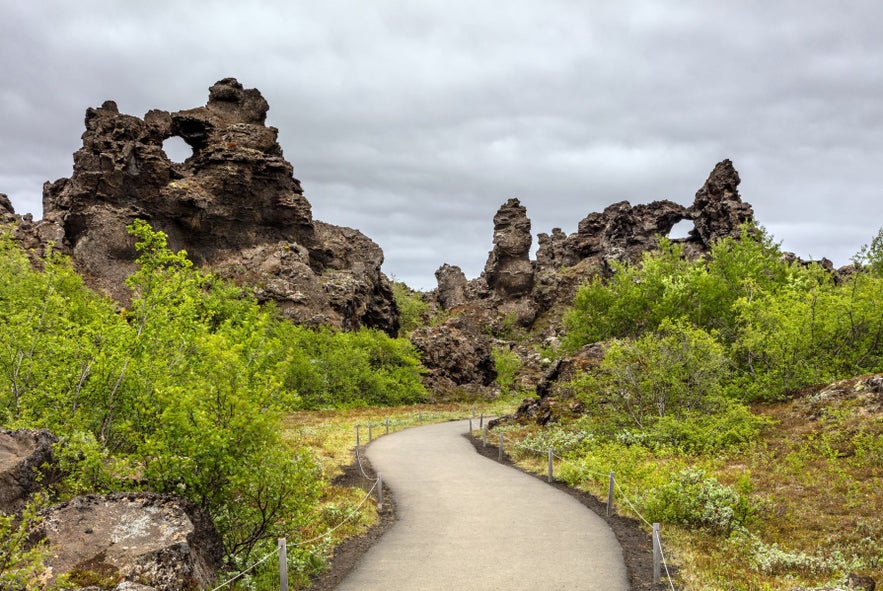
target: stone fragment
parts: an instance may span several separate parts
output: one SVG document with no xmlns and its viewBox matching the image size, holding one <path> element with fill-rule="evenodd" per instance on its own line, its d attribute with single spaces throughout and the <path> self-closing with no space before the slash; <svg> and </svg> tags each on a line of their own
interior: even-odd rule
<svg viewBox="0 0 883 591">
<path fill-rule="evenodd" d="M 59 440 L 47 430 L 30 430 L 26 429 L 12 430 L 0 429 L 0 514 L 12 514 L 21 510 L 31 495 L 57 479 L 58 472 L 54 465 L 52 446 Z"/>
<path fill-rule="evenodd" d="M 45 512 L 40 532 L 49 544 L 49 557 L 47 563 L 54 575 L 72 574 L 87 578 L 93 576 L 115 580 L 119 583 L 118 589 L 139 590 L 134 584 L 144 585 L 157 591 L 179 591 L 210 588 L 221 565 L 223 549 L 218 533 L 207 517 L 196 507 L 184 500 L 151 493 L 117 493 L 105 496 L 87 495 L 50 508 Z"/>
</svg>

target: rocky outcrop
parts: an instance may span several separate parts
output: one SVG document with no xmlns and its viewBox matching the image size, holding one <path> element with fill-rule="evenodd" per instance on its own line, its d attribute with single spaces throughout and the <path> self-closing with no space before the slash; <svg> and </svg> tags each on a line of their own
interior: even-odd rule
<svg viewBox="0 0 883 591">
<path fill-rule="evenodd" d="M 440 309 L 449 310 L 455 307 L 459 322 L 473 326 L 467 335 L 489 331 L 508 340 L 513 329 L 551 335 L 557 334 L 564 307 L 570 305 L 580 284 L 594 276 L 611 273 L 611 261 L 639 262 L 644 253 L 658 248 L 659 238 L 669 236 L 675 225 L 684 220 L 693 221 L 694 228 L 687 238 L 673 240 L 683 245 L 685 256 L 696 257 L 708 252 L 712 242 L 725 236 L 739 237 L 742 224 L 753 221 L 752 207 L 743 202 L 738 192 L 739 176 L 728 159 L 716 165 L 689 207 L 667 200 L 635 205 L 625 201 L 612 204 L 601 212 L 590 213 L 580 222 L 575 233 L 567 235 L 559 228 L 538 235 L 538 249 L 535 262 L 530 261 L 531 227 L 526 210 L 517 199 L 511 199 L 502 205 L 494 217 L 494 246 L 481 276 L 468 282 L 445 264 L 437 273 L 439 285 L 434 299 Z M 443 367 L 433 367 L 431 358 L 425 361 L 433 371 L 444 373 Z M 537 326 L 537 320 L 552 317 L 549 325 Z M 460 370 L 461 377 L 470 373 Z"/>
<path fill-rule="evenodd" d="M 211 86 L 206 106 L 171 113 L 154 109 L 141 118 L 120 113 L 113 100 L 87 110 L 82 148 L 75 153 L 73 176 L 44 185 L 44 217 L 41 234 L 54 236 L 62 249 L 72 255 L 76 266 L 88 283 L 125 303 L 128 293 L 123 280 L 134 271 L 133 241 L 125 227 L 138 217 L 167 234 L 171 249 L 185 249 L 190 258 L 231 278 L 254 285 L 260 298 L 275 301 L 286 315 L 302 324 L 329 324 L 343 328 L 371 326 L 395 333 L 398 327 L 397 313 L 388 280 L 379 270 L 384 258 L 379 247 L 358 231 L 313 221 L 311 207 L 277 141 L 277 129 L 264 125 L 269 106 L 257 89 L 247 89 L 230 77 Z M 172 162 L 163 149 L 163 141 L 179 136 L 194 150 L 183 163 Z M 10 207 L 0 203 L 0 213 Z"/>
<path fill-rule="evenodd" d="M 496 372 L 492 355 L 492 341 L 487 335 L 476 332 L 471 324 L 456 319 L 440 325 L 422 328 L 414 331 L 411 335 L 411 340 L 421 353 L 421 357 L 429 372 L 423 379 L 429 389 L 438 395 L 443 397 L 461 391 L 477 391 L 490 385 L 496 378 Z"/>
<path fill-rule="evenodd" d="M 31 495 L 57 479 L 58 471 L 54 467 L 52 446 L 59 440 L 47 430 L 12 430 L 0 429 L 0 514 L 14 514 L 22 509 Z"/>
<path fill-rule="evenodd" d="M 656 247 L 660 236 L 667 236 L 678 222 L 688 218 L 688 209 L 670 201 L 657 201 L 649 204 L 632 206 L 626 200 L 609 206 L 602 213 L 591 213 L 579 223 L 577 232 L 562 241 L 559 234 L 557 241 L 545 235 L 540 243 L 547 243 L 559 252 L 538 254 L 538 260 L 552 260 L 559 266 L 571 266 L 584 259 L 638 261 L 643 253 Z"/>
<path fill-rule="evenodd" d="M 751 205 L 742 201 L 738 192 L 740 178 L 730 160 L 724 160 L 715 166 L 702 188 L 696 193 L 694 202 L 690 210 L 690 217 L 694 224 L 694 228 L 689 239 L 700 242 L 706 249 L 717 239 L 729 236 L 738 237 L 742 224 L 754 221 L 754 215 Z"/>
<path fill-rule="evenodd" d="M 436 294 L 436 298 L 442 310 L 449 310 L 462 305 L 466 303 L 467 299 L 466 288 L 467 290 L 467 280 L 464 273 L 460 267 L 444 264 L 435 273 L 438 286 Z"/>
<path fill-rule="evenodd" d="M 49 556 L 47 563 L 54 575 L 73 574 L 76 580 L 99 577 L 105 581 L 109 580 L 142 584 L 158 591 L 178 591 L 210 588 L 220 567 L 223 550 L 219 535 L 211 523 L 198 508 L 180 499 L 149 493 L 117 493 L 106 496 L 91 495 L 80 497 L 47 510 L 39 533 L 49 544 Z"/>
<path fill-rule="evenodd" d="M 498 295 L 504 299 L 512 299 L 528 294 L 533 289 L 534 271 L 528 254 L 532 243 L 531 224 L 524 208 L 517 199 L 509 199 L 494 215 L 493 249 L 489 254 L 484 270 L 484 277 L 489 287 Z"/>
<path fill-rule="evenodd" d="M 659 236 L 667 237 L 677 223 L 689 219 L 695 225 L 688 238 L 682 240 L 690 253 L 705 253 L 714 241 L 725 236 L 739 237 L 741 225 L 754 221 L 752 207 L 741 200 L 738 190 L 740 179 L 730 160 L 724 160 L 716 165 L 703 185 L 697 192 L 693 203 L 689 208 L 667 200 L 632 206 L 627 200 L 608 206 L 603 212 L 590 214 L 579 223 L 577 233 L 567 236 L 559 229 L 554 229 L 551 234 L 540 234 L 538 240 L 540 247 L 537 254 L 537 267 L 553 270 L 573 266 L 586 259 L 599 263 L 609 260 L 638 262 L 645 251 L 656 249 Z"/>
<path fill-rule="evenodd" d="M 563 414 L 578 415 L 584 412 L 583 406 L 568 384 L 578 376 L 599 366 L 604 357 L 606 346 L 602 343 L 595 343 L 584 347 L 571 356 L 557 359 L 551 363 L 545 373 L 536 385 L 536 398 L 525 399 L 514 413 L 494 420 L 488 424 L 492 428 L 501 424 L 533 422 L 542 425 L 558 420 Z"/>
</svg>

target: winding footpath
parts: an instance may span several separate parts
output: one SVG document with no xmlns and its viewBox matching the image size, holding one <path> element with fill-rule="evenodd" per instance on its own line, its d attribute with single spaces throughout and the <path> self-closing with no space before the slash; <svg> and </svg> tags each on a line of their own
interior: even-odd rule
<svg viewBox="0 0 883 591">
<path fill-rule="evenodd" d="M 339 591 L 402 590 L 583 590 L 628 591 L 628 586 L 621 548 L 605 521 L 571 497 L 535 478 L 477 454 L 464 435 L 468 430 L 468 420 L 409 429 L 383 437 L 369 445 L 366 455 L 395 495 L 397 521 L 370 550 L 335 590 Z"/>
</svg>

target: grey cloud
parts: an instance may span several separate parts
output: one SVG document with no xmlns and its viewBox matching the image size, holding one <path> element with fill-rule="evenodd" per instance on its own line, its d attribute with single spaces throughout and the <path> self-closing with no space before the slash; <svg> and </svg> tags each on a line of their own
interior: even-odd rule
<svg viewBox="0 0 883 591">
<path fill-rule="evenodd" d="M 503 4 L 456 0 L 443 3 L 373 2 L 216 2 L 209 11 L 203 3 L 158 0 L 148 3 L 61 2 L 16 3 L 0 23 L 0 48 L 6 83 L 0 94 L 0 191 L 10 194 L 18 211 L 39 211 L 41 181 L 68 175 L 86 108 L 114 98 L 122 111 L 141 116 L 149 108 L 178 109 L 204 104 L 208 85 L 227 75 L 260 89 L 271 105 L 269 118 L 320 220 L 359 228 L 385 248 L 387 272 L 421 287 L 434 286 L 433 272 L 443 261 L 462 266 L 471 277 L 480 272 L 490 246 L 493 212 L 509 197 L 520 197 L 537 233 L 560 227 L 571 232 L 583 216 L 624 198 L 634 203 L 669 198 L 688 205 L 716 161 L 729 156 L 741 173 L 743 197 L 754 205 L 759 220 L 790 248 L 805 256 L 829 256 L 841 265 L 883 225 L 881 104 L 883 43 L 877 29 L 883 9 L 871 0 L 834 4 L 823 0 L 725 3 L 630 0 L 619 3 L 517 0 Z"/>
</svg>

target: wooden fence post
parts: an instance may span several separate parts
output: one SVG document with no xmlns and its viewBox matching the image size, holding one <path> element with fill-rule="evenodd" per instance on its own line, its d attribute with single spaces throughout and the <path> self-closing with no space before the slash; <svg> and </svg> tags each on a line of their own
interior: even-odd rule
<svg viewBox="0 0 883 591">
<path fill-rule="evenodd" d="M 278 556 L 279 562 L 280 584 L 280 591 L 288 591 L 287 554 L 286 539 L 283 537 L 278 539 Z"/>
<path fill-rule="evenodd" d="M 659 584 L 661 577 L 661 571 L 660 567 L 661 559 L 661 542 L 659 537 L 660 523 L 653 523 L 653 581 L 654 585 Z"/>
<path fill-rule="evenodd" d="M 488 430 L 486 426 L 485 425 L 482 429 L 483 433 L 483 447 L 487 447 L 487 440 Z"/>
<path fill-rule="evenodd" d="M 360 427 L 357 423 L 356 427 L 356 444 L 357 452 L 360 445 L 360 435 L 359 431 Z"/>
<path fill-rule="evenodd" d="M 383 505 L 383 488 L 382 475 L 379 471 L 377 474 L 377 490 L 378 508 L 378 512 L 382 511 Z"/>
<path fill-rule="evenodd" d="M 611 516 L 613 512 L 614 493 L 615 479 L 615 473 L 611 470 L 609 477 L 608 495 L 607 504 L 607 517 Z"/>
<path fill-rule="evenodd" d="M 502 432 L 499 435 L 499 448 L 498 461 L 501 462 L 503 461 L 504 451 L 504 436 Z"/>
<path fill-rule="evenodd" d="M 369 422 L 368 427 L 369 442 L 370 444 L 373 440 L 373 436 L 372 423 Z"/>
<path fill-rule="evenodd" d="M 549 447 L 548 452 L 548 482 L 551 483 L 553 482 L 553 449 Z"/>
<path fill-rule="evenodd" d="M 386 429 L 386 433 L 388 436 L 389 432 L 389 417 L 386 417 L 385 423 Z"/>
</svg>

